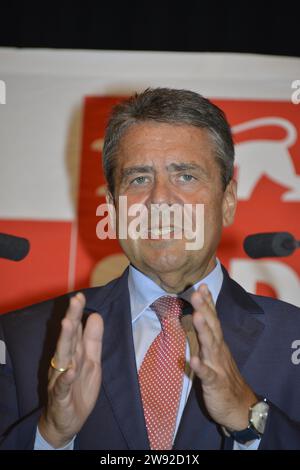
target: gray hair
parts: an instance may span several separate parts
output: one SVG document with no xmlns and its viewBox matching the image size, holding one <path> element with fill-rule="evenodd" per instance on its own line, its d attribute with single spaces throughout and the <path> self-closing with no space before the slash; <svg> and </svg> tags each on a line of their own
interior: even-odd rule
<svg viewBox="0 0 300 470">
<path fill-rule="evenodd" d="M 207 99 L 197 93 L 182 89 L 158 88 L 149 88 L 141 93 L 137 93 L 114 107 L 107 125 L 102 155 L 104 172 L 110 192 L 114 197 L 116 160 L 120 141 L 126 130 L 133 125 L 148 121 L 178 125 L 190 125 L 207 130 L 212 140 L 215 150 L 215 155 L 221 170 L 221 176 L 224 190 L 232 178 L 234 169 L 234 147 L 230 128 L 223 111 Z"/>
</svg>

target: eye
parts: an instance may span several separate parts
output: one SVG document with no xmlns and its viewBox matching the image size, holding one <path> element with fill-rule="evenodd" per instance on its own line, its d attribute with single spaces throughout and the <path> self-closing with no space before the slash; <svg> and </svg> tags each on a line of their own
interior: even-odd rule
<svg viewBox="0 0 300 470">
<path fill-rule="evenodd" d="M 140 185 L 146 182 L 147 178 L 146 176 L 139 176 L 135 178 L 130 182 L 130 184 L 135 185 Z"/>
<path fill-rule="evenodd" d="M 179 179 L 184 182 L 189 182 L 196 179 L 193 175 L 189 174 L 183 174 L 179 176 Z"/>
</svg>

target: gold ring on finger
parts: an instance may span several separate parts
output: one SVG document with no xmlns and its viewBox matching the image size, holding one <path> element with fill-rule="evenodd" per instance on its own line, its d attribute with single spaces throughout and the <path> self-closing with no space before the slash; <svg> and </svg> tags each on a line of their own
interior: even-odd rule
<svg viewBox="0 0 300 470">
<path fill-rule="evenodd" d="M 52 368 L 58 372 L 64 372 L 68 370 L 71 366 L 70 364 L 69 366 L 65 368 L 60 367 L 56 367 L 58 366 L 56 365 L 54 357 L 52 357 L 50 364 Z"/>
</svg>

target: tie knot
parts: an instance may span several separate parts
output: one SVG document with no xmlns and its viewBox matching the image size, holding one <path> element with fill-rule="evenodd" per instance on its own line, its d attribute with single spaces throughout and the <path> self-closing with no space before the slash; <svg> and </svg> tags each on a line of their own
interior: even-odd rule
<svg viewBox="0 0 300 470">
<path fill-rule="evenodd" d="M 186 303 L 183 299 L 173 296 L 166 295 L 168 296 L 163 296 L 159 298 L 149 306 L 154 310 L 161 322 L 168 319 L 175 318 L 179 318 L 182 313 L 184 307 Z"/>
</svg>

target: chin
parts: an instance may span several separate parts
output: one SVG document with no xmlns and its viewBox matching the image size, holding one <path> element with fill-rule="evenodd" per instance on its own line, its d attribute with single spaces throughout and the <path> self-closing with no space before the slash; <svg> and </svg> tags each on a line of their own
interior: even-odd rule
<svg viewBox="0 0 300 470">
<path fill-rule="evenodd" d="M 148 267 L 155 272 L 165 273 L 176 270 L 180 269 L 182 265 L 184 265 L 186 261 L 186 254 L 184 250 L 178 251 L 177 249 L 175 252 L 172 250 L 163 249 L 159 252 L 153 253 L 143 253 L 143 256 L 141 258 L 143 265 Z"/>
</svg>

